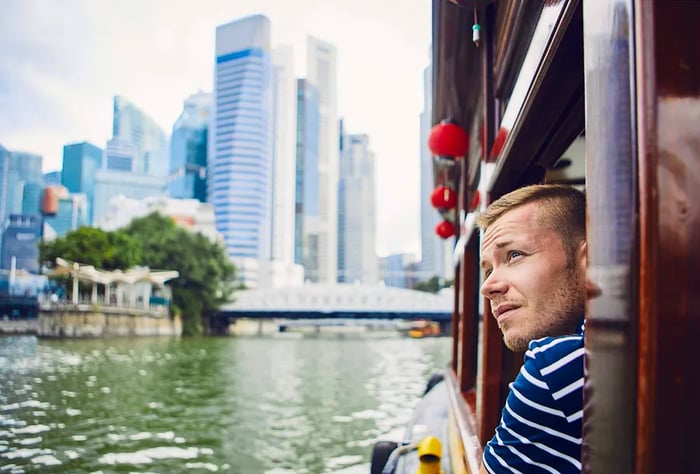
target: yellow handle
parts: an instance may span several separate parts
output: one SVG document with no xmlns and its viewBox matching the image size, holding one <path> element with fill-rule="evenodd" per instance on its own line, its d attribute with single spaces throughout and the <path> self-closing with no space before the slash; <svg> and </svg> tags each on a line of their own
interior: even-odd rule
<svg viewBox="0 0 700 474">
<path fill-rule="evenodd" d="M 419 442 L 417 450 L 418 450 L 419 466 L 417 474 L 442 474 L 441 466 L 442 448 L 441 442 L 437 437 L 431 436 L 426 436 Z"/>
</svg>

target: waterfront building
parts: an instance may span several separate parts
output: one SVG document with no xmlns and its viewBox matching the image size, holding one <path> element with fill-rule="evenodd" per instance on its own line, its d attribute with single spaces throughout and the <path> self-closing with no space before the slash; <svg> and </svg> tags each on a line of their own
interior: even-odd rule
<svg viewBox="0 0 700 474">
<path fill-rule="evenodd" d="M 167 139 L 165 133 L 158 124 L 135 105 L 120 95 L 115 95 L 113 102 L 113 138 L 120 138 L 119 144 L 127 142 L 133 145 L 135 154 L 131 170 L 142 174 L 163 177 L 168 174 L 169 163 Z M 109 169 L 126 170 L 126 168 L 108 167 Z"/>
<path fill-rule="evenodd" d="M 216 227 L 214 211 L 213 207 L 196 199 L 177 199 L 165 197 L 147 197 L 143 199 L 135 199 L 118 196 L 111 199 L 108 206 L 108 213 L 100 226 L 103 230 L 112 231 L 129 225 L 133 219 L 146 216 L 156 211 L 165 216 L 170 216 L 176 224 L 191 231 L 200 233 L 214 242 L 223 244 L 223 237 Z"/>
<path fill-rule="evenodd" d="M 303 266 L 306 280 L 319 283 L 319 256 L 318 248 L 320 215 L 319 166 L 319 101 L 317 88 L 304 79 L 298 79 L 297 84 L 297 117 L 295 183 L 295 225 L 294 262 Z"/>
<path fill-rule="evenodd" d="M 271 233 L 272 243 L 271 254 L 272 260 L 286 264 L 294 264 L 294 221 L 295 217 L 294 204 L 295 165 L 296 145 L 296 78 L 294 72 L 294 57 L 292 48 L 288 46 L 279 46 L 273 50 L 274 84 L 274 91 L 273 114 L 274 119 L 273 140 L 273 184 Z"/>
<path fill-rule="evenodd" d="M 227 253 L 239 269 L 238 278 L 244 282 L 258 278 L 248 272 L 254 265 L 243 264 L 244 259 L 267 261 L 271 258 L 271 237 L 273 129 L 273 69 L 270 51 L 270 21 L 262 15 L 255 15 L 218 26 L 216 32 L 213 114 L 209 138 L 207 197 L 215 211 L 218 230 L 223 234 Z"/>
<path fill-rule="evenodd" d="M 104 220 L 108 218 L 110 199 L 121 195 L 128 198 L 141 199 L 152 196 L 164 196 L 166 188 L 166 177 L 152 176 L 133 172 L 102 169 L 95 173 L 95 188 L 93 216 L 93 225 L 100 227 Z"/>
<path fill-rule="evenodd" d="M 102 168 L 103 156 L 103 150 L 100 148 L 88 142 L 77 143 L 64 145 L 63 150 L 63 161 L 60 184 L 66 187 L 70 193 L 81 193 L 85 195 L 87 200 L 88 213 L 86 225 L 92 225 L 94 216 L 95 176 L 98 170 Z M 53 183 L 45 182 L 46 186 Z"/>
<path fill-rule="evenodd" d="M 345 134 L 341 133 L 340 160 L 338 198 L 338 283 L 360 283 L 369 285 L 378 284 L 378 264 L 375 246 L 376 240 L 376 228 L 375 175 L 374 154 L 370 149 L 368 135 Z"/>
<path fill-rule="evenodd" d="M 420 162 L 421 250 L 421 259 L 418 265 L 418 280 L 428 280 L 434 276 L 452 278 L 453 272 L 450 260 L 452 247 L 454 239 L 440 239 L 435 232 L 435 228 L 442 219 L 436 209 L 431 205 L 430 196 L 435 187 L 434 176 L 434 159 L 428 147 L 428 139 L 432 122 L 432 67 L 427 67 L 424 71 L 424 104 L 423 111 L 420 115 Z"/>
<path fill-rule="evenodd" d="M 399 253 L 386 256 L 379 259 L 380 270 L 382 279 L 385 285 L 390 287 L 405 288 L 412 288 L 415 282 L 416 256 L 409 253 Z"/>
<path fill-rule="evenodd" d="M 200 92 L 189 96 L 184 102 L 183 111 L 173 126 L 172 134 L 170 142 L 170 166 L 168 180 L 168 196 L 179 199 L 196 199 L 202 202 L 206 202 L 206 178 L 207 157 L 208 126 L 211 115 L 212 101 L 212 94 Z"/>
<path fill-rule="evenodd" d="M 30 273 L 39 273 L 39 251 L 38 244 L 42 237 L 43 218 L 38 215 L 9 214 L 3 233 L 1 254 L 2 260 L 2 268 L 9 269 L 25 270 Z"/>
<path fill-rule="evenodd" d="M 339 144 L 337 101 L 337 56 L 335 46 L 316 38 L 307 37 L 307 81 L 317 88 L 319 101 L 319 131 L 318 154 L 319 196 L 319 212 L 317 254 L 318 258 L 318 281 L 322 283 L 335 283 L 337 279 L 337 232 Z"/>
</svg>

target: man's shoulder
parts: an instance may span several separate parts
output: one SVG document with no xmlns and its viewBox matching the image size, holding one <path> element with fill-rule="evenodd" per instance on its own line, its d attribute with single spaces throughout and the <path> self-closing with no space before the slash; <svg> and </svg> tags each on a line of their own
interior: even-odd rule
<svg viewBox="0 0 700 474">
<path fill-rule="evenodd" d="M 550 364 L 563 359 L 569 360 L 583 357 L 584 353 L 584 340 L 583 333 L 563 336 L 553 337 L 546 337 L 531 341 L 525 354 L 525 362 L 534 361 L 537 366 L 544 369 Z M 569 365 L 565 363 L 555 367 L 548 369 L 553 371 L 562 366 Z M 549 371 L 545 370 L 544 376 Z"/>
</svg>

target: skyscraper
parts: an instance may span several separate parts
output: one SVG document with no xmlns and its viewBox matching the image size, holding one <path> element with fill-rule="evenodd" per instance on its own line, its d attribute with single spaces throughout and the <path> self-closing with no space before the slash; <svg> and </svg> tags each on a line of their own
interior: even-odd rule
<svg viewBox="0 0 700 474">
<path fill-rule="evenodd" d="M 39 251 L 38 244 L 42 235 L 42 218 L 38 215 L 29 215 L 9 214 L 7 221 L 7 225 L 4 229 L 3 234 L 1 255 L 2 257 L 2 267 L 7 269 L 12 268 L 14 258 L 14 267 L 17 269 L 23 269 L 31 273 L 38 273 L 39 269 Z"/>
<path fill-rule="evenodd" d="M 420 141 L 421 145 L 420 158 L 421 162 L 420 177 L 421 233 L 421 259 L 419 265 L 418 280 L 427 280 L 434 276 L 452 278 L 452 266 L 448 264 L 449 252 L 449 239 L 445 242 L 435 234 L 435 228 L 441 219 L 436 209 L 431 206 L 430 197 L 435 186 L 433 174 L 433 158 L 428 147 L 428 139 L 432 122 L 432 69 L 428 66 L 424 71 L 424 109 L 420 116 Z"/>
<path fill-rule="evenodd" d="M 369 139 L 367 135 L 342 135 L 340 155 L 340 175 L 338 193 L 338 282 L 359 283 L 373 285 L 378 283 L 378 262 L 375 248 L 376 234 L 376 218 L 374 154 L 369 150 Z"/>
<path fill-rule="evenodd" d="M 61 184 L 66 187 L 70 193 L 81 193 L 85 194 L 87 201 L 88 214 L 87 219 L 87 225 L 92 225 L 94 212 L 95 182 L 96 173 L 102 166 L 103 151 L 98 147 L 87 142 L 78 143 L 65 145 L 63 149 L 63 161 L 61 177 Z"/>
<path fill-rule="evenodd" d="M 186 199 L 196 199 L 202 202 L 206 202 L 206 176 L 208 127 L 212 105 L 212 94 L 200 92 L 192 95 L 185 100 L 183 110 L 173 127 L 170 148 L 170 170 L 168 180 L 168 195 L 173 198 Z"/>
<path fill-rule="evenodd" d="M 239 276 L 244 282 L 257 280 L 252 262 L 245 260 L 268 261 L 271 255 L 272 163 L 273 98 L 272 65 L 270 51 L 270 21 L 262 15 L 254 15 L 217 27 L 216 34 L 213 120 L 209 134 L 209 155 L 207 193 L 209 202 L 214 206 L 218 230 L 223 234 L 227 253 L 239 267 Z"/>
<path fill-rule="evenodd" d="M 304 267 L 305 279 L 314 282 L 319 282 L 319 261 L 318 246 L 320 213 L 319 172 L 319 100 L 317 88 L 304 79 L 298 79 L 297 84 L 297 116 L 295 186 L 295 226 L 294 261 Z"/>
<path fill-rule="evenodd" d="M 319 96 L 319 145 L 318 162 L 319 184 L 319 204 L 318 257 L 319 262 L 318 275 L 319 282 L 334 284 L 337 280 L 337 248 L 338 160 L 339 148 L 337 98 L 337 68 L 336 49 L 333 45 L 312 37 L 307 37 L 307 80 L 317 88 Z"/>
<path fill-rule="evenodd" d="M 167 139 L 165 133 L 157 123 L 132 103 L 121 96 L 116 95 L 113 102 L 113 138 L 118 138 L 133 145 L 135 152 L 135 159 L 131 170 L 138 173 L 156 176 L 166 176 L 169 168 Z M 111 169 L 118 169 L 124 171 L 125 167 L 107 167 Z"/>
<path fill-rule="evenodd" d="M 55 214 L 44 216 L 44 223 L 53 229 L 58 237 L 63 237 L 70 231 L 75 230 L 82 226 L 87 225 L 88 206 L 86 193 L 69 193 L 65 186 L 58 185 L 52 187 L 51 191 L 55 197 L 57 205 Z"/>
<path fill-rule="evenodd" d="M 280 46 L 273 51 L 274 83 L 274 125 L 273 172 L 272 243 L 271 255 L 273 260 L 291 264 L 294 260 L 294 204 L 296 115 L 296 80 L 294 72 L 294 57 L 292 48 L 288 46 Z"/>
<path fill-rule="evenodd" d="M 39 216 L 40 193 L 43 186 L 42 159 L 40 155 L 24 152 L 10 151 L 0 147 L 0 224 L 4 224 L 10 214 L 23 214 Z"/>
</svg>

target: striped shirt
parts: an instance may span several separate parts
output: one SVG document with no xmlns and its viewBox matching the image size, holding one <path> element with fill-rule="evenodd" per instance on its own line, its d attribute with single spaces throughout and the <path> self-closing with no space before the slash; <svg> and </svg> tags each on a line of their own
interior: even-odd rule
<svg viewBox="0 0 700 474">
<path fill-rule="evenodd" d="M 584 347 L 583 326 L 580 332 L 572 336 L 550 337 L 531 341 L 521 370 L 510 388 L 500 423 L 493 437 L 484 450 L 484 466 L 489 473 L 577 473 L 581 471 L 581 451 L 584 361 Z"/>
</svg>

